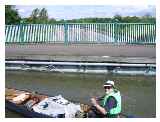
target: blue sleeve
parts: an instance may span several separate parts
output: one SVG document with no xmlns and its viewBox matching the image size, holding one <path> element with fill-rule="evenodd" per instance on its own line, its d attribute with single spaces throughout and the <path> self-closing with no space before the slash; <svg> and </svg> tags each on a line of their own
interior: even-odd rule
<svg viewBox="0 0 160 122">
<path fill-rule="evenodd" d="M 105 108 L 107 112 L 108 111 L 111 109 L 116 107 L 117 105 L 117 100 L 112 96 L 110 96 L 107 100 L 105 104 Z"/>
</svg>

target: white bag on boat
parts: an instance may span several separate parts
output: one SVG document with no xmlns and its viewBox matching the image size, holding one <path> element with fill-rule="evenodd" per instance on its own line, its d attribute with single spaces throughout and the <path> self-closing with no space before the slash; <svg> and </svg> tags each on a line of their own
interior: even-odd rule
<svg viewBox="0 0 160 122">
<path fill-rule="evenodd" d="M 60 95 L 57 96 L 53 97 L 51 97 L 47 98 L 42 101 L 36 105 L 34 107 L 33 105 L 33 110 L 36 112 L 48 115 L 53 117 L 57 117 L 60 114 L 65 114 L 65 118 L 74 118 L 76 113 L 76 112 L 81 110 L 80 105 L 76 105 L 76 104 L 70 102 L 64 98 Z"/>
<path fill-rule="evenodd" d="M 33 110 L 38 113 L 39 113 L 51 116 L 56 118 L 56 116 L 57 118 L 59 114 L 65 114 L 65 111 L 63 106 L 55 102 L 51 99 L 49 98 L 47 98 L 45 99 L 38 104 L 34 106 L 33 105 Z"/>
<path fill-rule="evenodd" d="M 65 111 L 65 118 L 75 118 L 75 116 L 76 112 L 81 110 L 80 105 L 76 105 L 76 104 L 71 103 L 69 104 L 65 106 L 64 105 Z"/>
<path fill-rule="evenodd" d="M 65 118 L 74 118 L 76 113 L 76 112 L 81 110 L 80 105 L 76 105 L 76 104 L 70 102 L 64 98 L 63 99 L 62 95 L 58 95 L 58 96 L 51 97 L 55 102 L 60 104 L 63 105 L 64 105 L 65 113 Z"/>
<path fill-rule="evenodd" d="M 69 104 L 69 101 L 62 97 L 62 95 L 58 95 L 59 96 L 49 97 L 54 100 L 52 101 L 56 101 L 55 102 L 60 104 L 65 105 Z"/>
</svg>

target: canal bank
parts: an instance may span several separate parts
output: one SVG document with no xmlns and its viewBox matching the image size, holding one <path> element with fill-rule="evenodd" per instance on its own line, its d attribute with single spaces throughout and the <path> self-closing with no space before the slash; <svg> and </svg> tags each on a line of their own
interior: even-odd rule
<svg viewBox="0 0 160 122">
<path fill-rule="evenodd" d="M 117 74 L 121 74 L 140 75 L 155 75 L 156 73 L 156 68 L 155 59 L 151 58 L 139 58 L 135 57 L 129 58 L 102 56 L 101 57 L 95 56 L 79 57 L 73 56 L 69 56 L 68 58 L 64 56 L 58 56 L 56 57 L 51 57 L 55 59 L 53 60 L 42 60 L 24 59 L 6 59 L 5 63 L 6 65 L 6 69 L 9 70 L 22 70 L 39 71 L 58 72 L 62 72 L 62 73 L 66 72 L 79 73 L 96 73 L 111 74 L 109 73 Z"/>
<path fill-rule="evenodd" d="M 156 69 L 156 52 L 155 45 L 128 45 L 122 44 L 118 45 L 110 44 L 73 44 L 69 45 L 59 44 L 49 44 L 45 43 L 43 44 L 6 44 L 5 51 L 6 51 L 5 55 L 6 61 L 6 69 L 15 70 L 26 70 L 47 71 L 66 72 L 89 73 L 107 73 L 128 74 L 152 75 L 155 75 Z"/>
</svg>

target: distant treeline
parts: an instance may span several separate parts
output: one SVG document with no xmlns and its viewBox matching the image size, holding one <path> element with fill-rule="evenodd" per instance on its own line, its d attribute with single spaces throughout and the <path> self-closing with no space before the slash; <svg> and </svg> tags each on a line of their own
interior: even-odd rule
<svg viewBox="0 0 160 122">
<path fill-rule="evenodd" d="M 120 15 L 116 15 L 110 18 L 109 17 L 99 18 L 84 18 L 68 20 L 57 20 L 54 18 L 49 18 L 48 14 L 47 9 L 43 8 L 42 9 L 36 8 L 33 10 L 29 17 L 25 18 L 23 18 L 19 15 L 18 10 L 14 7 L 16 6 L 11 5 L 7 5 L 6 7 L 5 5 L 5 23 L 6 25 L 17 24 L 23 23 L 28 24 L 46 24 L 63 23 L 96 23 L 108 23 L 112 22 L 127 23 L 156 23 L 156 18 L 148 14 L 145 15 L 140 17 L 134 16 L 125 16 L 125 17 Z"/>
</svg>

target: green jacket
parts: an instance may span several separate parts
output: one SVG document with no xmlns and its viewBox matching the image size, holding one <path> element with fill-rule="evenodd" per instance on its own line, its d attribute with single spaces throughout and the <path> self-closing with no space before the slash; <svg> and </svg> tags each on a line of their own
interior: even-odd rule
<svg viewBox="0 0 160 122">
<path fill-rule="evenodd" d="M 102 105 L 104 108 L 108 98 L 112 96 L 113 97 L 115 98 L 117 102 L 117 106 L 116 107 L 109 110 L 109 112 L 108 110 L 106 114 L 113 115 L 119 114 L 121 111 L 121 96 L 119 91 L 117 90 L 113 90 L 115 91 L 109 94 L 106 94 L 104 97 L 103 102 L 102 100 Z"/>
</svg>

